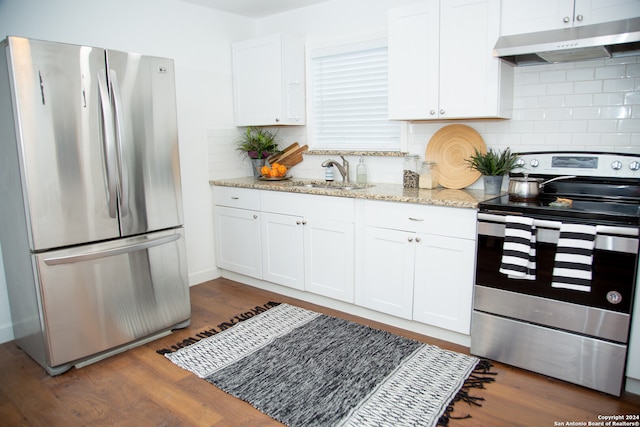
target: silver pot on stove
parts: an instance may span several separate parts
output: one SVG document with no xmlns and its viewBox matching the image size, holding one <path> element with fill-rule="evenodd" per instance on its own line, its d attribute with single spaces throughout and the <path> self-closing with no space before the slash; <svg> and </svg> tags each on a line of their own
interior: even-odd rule
<svg viewBox="0 0 640 427">
<path fill-rule="evenodd" d="M 534 178 L 528 177 L 526 174 L 522 177 L 510 177 L 508 189 L 509 197 L 509 201 L 524 202 L 533 202 L 538 200 L 541 190 L 547 183 L 558 180 L 576 178 L 576 176 L 560 176 L 545 181 L 539 178 Z"/>
</svg>

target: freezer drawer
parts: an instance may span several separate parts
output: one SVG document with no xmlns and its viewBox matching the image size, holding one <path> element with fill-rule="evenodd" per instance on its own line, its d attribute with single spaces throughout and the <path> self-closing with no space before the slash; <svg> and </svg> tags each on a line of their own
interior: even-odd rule
<svg viewBox="0 0 640 427">
<path fill-rule="evenodd" d="M 182 229 L 173 229 L 168 231 L 160 232 L 109 242 L 84 246 L 34 255 L 39 282 L 47 364 L 52 367 L 80 360 L 137 340 L 167 329 L 190 318 L 190 306 L 184 237 Z"/>
<path fill-rule="evenodd" d="M 626 346 L 517 321 L 480 312 L 474 311 L 472 315 L 471 353 L 480 356 L 587 387 L 617 396 L 621 395 L 627 348 Z"/>
</svg>

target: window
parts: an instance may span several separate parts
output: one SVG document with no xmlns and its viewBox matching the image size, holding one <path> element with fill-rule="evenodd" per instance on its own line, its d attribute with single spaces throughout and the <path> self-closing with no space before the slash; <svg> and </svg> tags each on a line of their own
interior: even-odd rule
<svg viewBox="0 0 640 427">
<path fill-rule="evenodd" d="M 368 151 L 400 151 L 400 123 L 388 120 L 387 103 L 388 79 L 386 39 L 381 39 L 312 50 L 310 55 L 311 69 L 310 75 L 311 85 L 311 140 L 314 149 Z"/>
</svg>

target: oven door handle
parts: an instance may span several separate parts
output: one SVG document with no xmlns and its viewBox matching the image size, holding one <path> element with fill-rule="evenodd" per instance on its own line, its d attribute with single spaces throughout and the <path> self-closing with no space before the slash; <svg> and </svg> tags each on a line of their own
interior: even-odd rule
<svg viewBox="0 0 640 427">
<path fill-rule="evenodd" d="M 609 235 L 630 236 L 635 237 L 639 236 L 639 228 L 617 226 L 603 225 L 596 225 L 597 234 L 602 235 L 602 234 Z M 537 228 L 545 228 L 555 230 L 559 230 L 562 223 L 561 221 L 552 221 L 548 220 L 534 219 L 533 225 Z M 506 223 L 506 215 L 499 215 L 488 213 L 478 212 L 478 220 L 499 223 Z"/>
</svg>

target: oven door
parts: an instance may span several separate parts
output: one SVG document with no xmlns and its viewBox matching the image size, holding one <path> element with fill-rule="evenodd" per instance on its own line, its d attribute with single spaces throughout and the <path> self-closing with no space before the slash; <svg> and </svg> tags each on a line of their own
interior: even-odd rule
<svg viewBox="0 0 640 427">
<path fill-rule="evenodd" d="M 593 259 L 591 292 L 587 292 L 551 287 L 552 275 L 560 224 L 556 221 L 534 220 L 537 231 L 536 260 L 536 280 L 513 279 L 499 272 L 503 248 L 506 216 L 479 213 L 476 282 L 474 298 L 474 310 L 485 312 L 622 343 L 627 343 L 637 267 L 638 239 L 638 229 L 631 227 L 598 226 L 598 231 Z"/>
<path fill-rule="evenodd" d="M 506 216 L 479 213 L 476 284 L 580 305 L 630 314 L 636 277 L 639 229 L 633 227 L 597 226 L 597 235 L 593 259 L 591 292 L 585 292 L 551 287 L 553 268 L 561 221 L 535 220 L 534 224 L 537 230 L 536 261 L 537 265 L 536 280 L 513 279 L 499 272 L 503 248 Z"/>
</svg>

